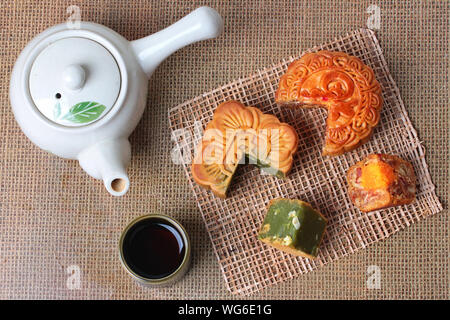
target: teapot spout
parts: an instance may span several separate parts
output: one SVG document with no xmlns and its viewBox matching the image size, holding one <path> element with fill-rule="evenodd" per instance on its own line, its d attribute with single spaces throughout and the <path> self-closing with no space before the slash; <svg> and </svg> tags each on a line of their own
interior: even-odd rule
<svg viewBox="0 0 450 320">
<path fill-rule="evenodd" d="M 223 30 L 223 22 L 221 17 L 214 9 L 207 7 L 200 7 L 174 24 L 152 35 L 131 42 L 132 48 L 144 72 L 150 77 L 159 64 L 163 61 L 170 55 L 179 49 L 189 44 L 199 41 L 214 38 L 220 35 Z"/>
<path fill-rule="evenodd" d="M 107 140 L 102 141 L 84 150 L 77 156 L 81 167 L 92 177 L 103 180 L 105 186 L 108 192 L 115 196 L 122 196 L 128 191 L 129 185 L 129 180 L 126 169 L 131 157 L 131 147 L 127 138 L 120 138 L 119 139 Z"/>
</svg>

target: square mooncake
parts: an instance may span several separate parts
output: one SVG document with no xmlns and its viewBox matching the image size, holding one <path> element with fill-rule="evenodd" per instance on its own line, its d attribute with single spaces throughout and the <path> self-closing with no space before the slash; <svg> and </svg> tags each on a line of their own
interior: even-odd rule
<svg viewBox="0 0 450 320">
<path fill-rule="evenodd" d="M 258 236 L 261 241 L 285 252 L 295 255 L 313 259 L 317 256 L 319 247 L 324 234 L 327 222 L 326 218 L 318 211 L 311 207 L 311 205 L 303 201 L 278 198 L 269 202 L 267 213 Z"/>
</svg>

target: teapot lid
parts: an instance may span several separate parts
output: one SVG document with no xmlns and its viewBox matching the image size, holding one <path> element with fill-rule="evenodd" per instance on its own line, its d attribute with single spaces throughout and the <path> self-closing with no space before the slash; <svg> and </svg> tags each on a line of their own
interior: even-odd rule
<svg viewBox="0 0 450 320">
<path fill-rule="evenodd" d="M 119 96 L 121 85 L 121 76 L 119 67 L 114 57 L 106 48 L 96 41 L 80 37 L 69 37 L 52 42 L 41 51 L 33 63 L 29 76 L 29 90 L 33 101 L 38 110 L 51 121 L 64 126 L 75 127 L 83 126 L 99 120 L 111 110 Z"/>
</svg>

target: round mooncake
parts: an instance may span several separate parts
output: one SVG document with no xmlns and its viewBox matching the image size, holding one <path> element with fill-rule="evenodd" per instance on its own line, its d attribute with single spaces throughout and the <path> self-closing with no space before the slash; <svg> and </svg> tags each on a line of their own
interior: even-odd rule
<svg viewBox="0 0 450 320">
<path fill-rule="evenodd" d="M 316 53 L 308 53 L 290 64 L 286 73 L 281 79 L 275 97 L 276 102 L 281 105 L 297 108 L 323 107 L 328 110 L 325 144 L 323 151 L 323 155 L 335 156 L 354 149 L 369 139 L 373 129 L 379 121 L 382 105 L 381 88 L 375 77 L 372 69 L 357 58 L 341 52 L 320 51 Z"/>
</svg>

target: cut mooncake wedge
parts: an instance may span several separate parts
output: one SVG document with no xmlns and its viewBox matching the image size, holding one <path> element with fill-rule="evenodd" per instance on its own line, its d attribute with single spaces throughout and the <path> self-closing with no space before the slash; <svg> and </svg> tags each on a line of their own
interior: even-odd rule
<svg viewBox="0 0 450 320">
<path fill-rule="evenodd" d="M 382 154 L 371 154 L 361 161 L 350 167 L 347 174 L 348 188 L 348 193 L 350 198 L 354 205 L 364 212 L 368 212 L 389 207 L 407 204 L 411 203 L 415 199 L 416 185 L 416 179 L 413 167 L 410 163 L 394 155 Z"/>
<path fill-rule="evenodd" d="M 195 182 L 204 187 L 211 190 L 218 196 L 224 198 L 238 165 L 248 159 L 249 163 L 254 164 L 271 174 L 284 178 L 291 169 L 293 161 L 293 156 L 298 146 L 298 137 L 294 128 L 287 124 L 279 121 L 275 116 L 262 113 L 258 108 L 248 107 L 237 101 L 229 101 L 219 105 L 214 113 L 213 118 L 208 124 L 198 147 L 191 169 L 192 175 Z"/>
<path fill-rule="evenodd" d="M 379 121 L 382 106 L 381 87 L 374 75 L 373 70 L 359 59 L 342 52 L 321 51 L 316 53 L 308 53 L 290 64 L 285 74 L 281 77 L 278 89 L 275 95 L 276 102 L 280 105 L 295 108 L 301 108 L 322 107 L 328 110 L 325 144 L 322 155 L 336 156 L 354 149 L 365 142 L 370 138 L 373 129 Z"/>
<path fill-rule="evenodd" d="M 311 205 L 300 200 L 279 198 L 271 201 L 268 206 L 267 213 L 258 236 L 261 241 L 285 252 L 295 255 L 313 259 L 317 256 L 319 247 L 323 237 L 326 228 L 327 222 L 326 218 L 318 211 L 311 207 Z"/>
</svg>

